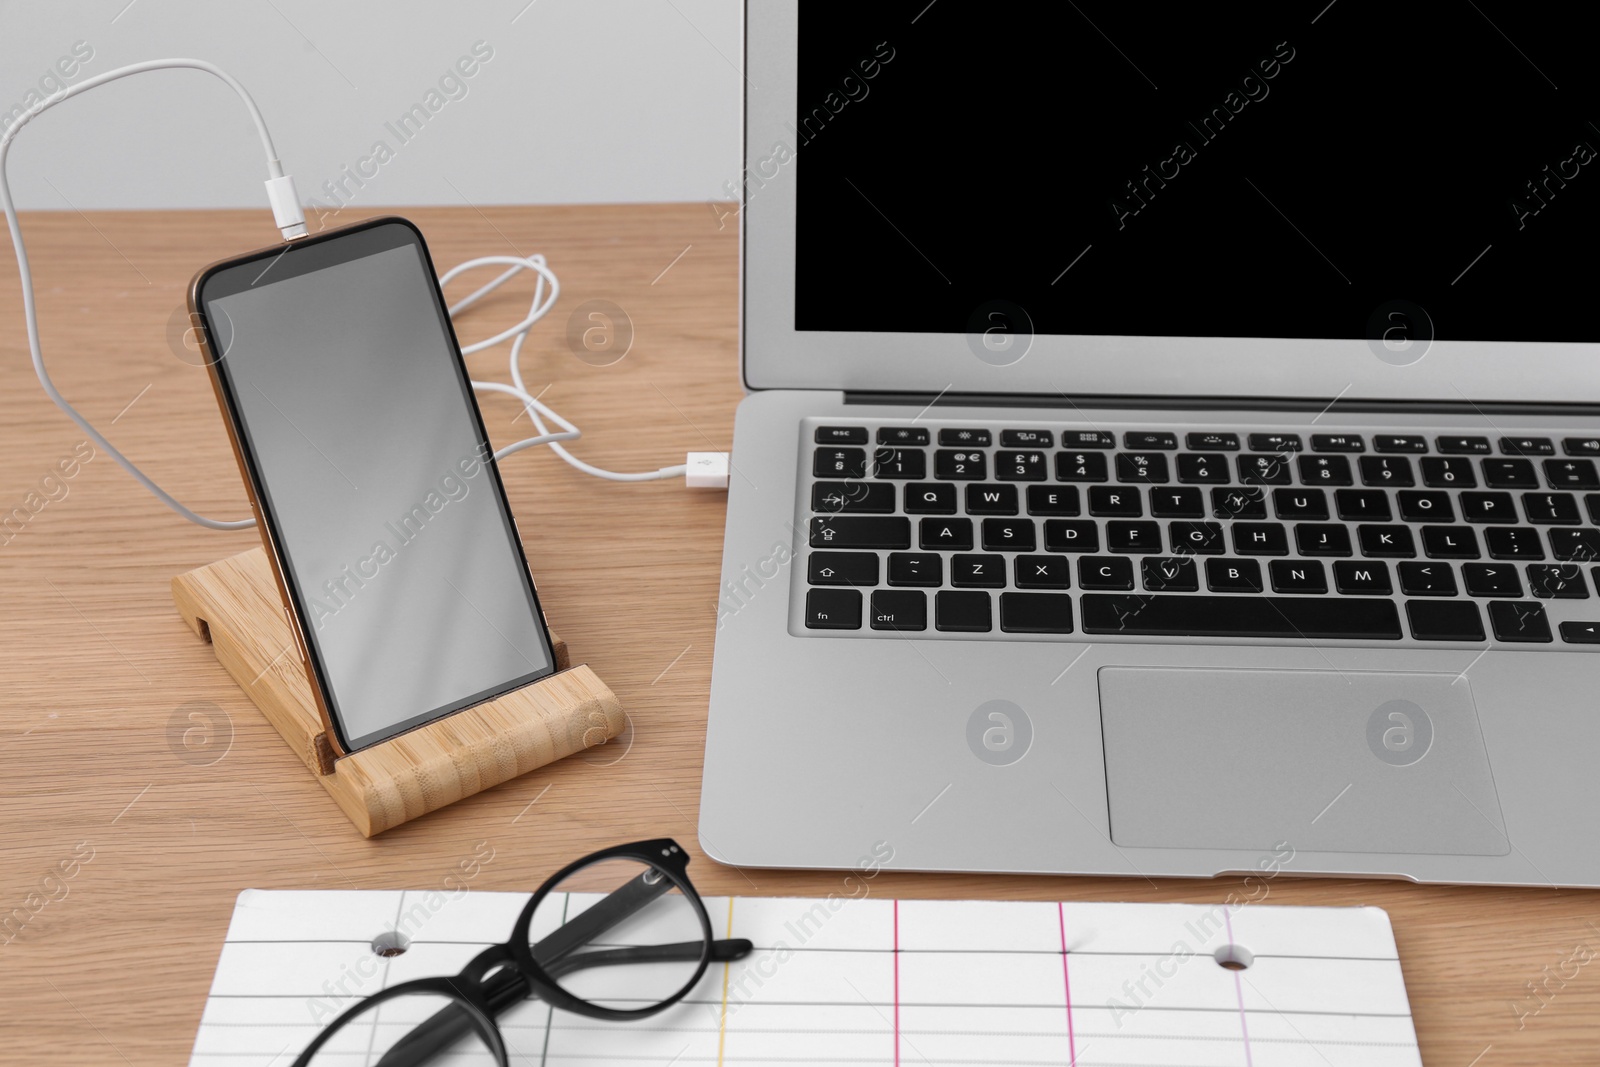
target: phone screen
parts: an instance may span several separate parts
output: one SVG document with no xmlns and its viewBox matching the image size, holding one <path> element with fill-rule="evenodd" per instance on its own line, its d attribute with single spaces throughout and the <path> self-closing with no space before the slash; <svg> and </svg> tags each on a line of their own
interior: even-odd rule
<svg viewBox="0 0 1600 1067">
<path fill-rule="evenodd" d="M 403 222 L 386 221 L 212 269 L 195 287 L 224 396 L 298 615 L 331 718 L 345 750 L 354 750 L 545 676 L 555 669 L 549 639 L 466 373 L 420 234 Z"/>
</svg>

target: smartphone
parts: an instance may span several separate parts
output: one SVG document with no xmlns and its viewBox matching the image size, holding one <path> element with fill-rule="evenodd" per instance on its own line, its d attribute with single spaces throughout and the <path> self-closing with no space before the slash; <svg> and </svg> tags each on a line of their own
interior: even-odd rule
<svg viewBox="0 0 1600 1067">
<path fill-rule="evenodd" d="M 195 276 L 189 295 L 214 387 L 323 719 L 339 755 L 353 752 L 530 683 L 556 670 L 550 637 L 431 259 L 420 230 L 406 220 L 386 216 L 210 265 Z"/>
</svg>

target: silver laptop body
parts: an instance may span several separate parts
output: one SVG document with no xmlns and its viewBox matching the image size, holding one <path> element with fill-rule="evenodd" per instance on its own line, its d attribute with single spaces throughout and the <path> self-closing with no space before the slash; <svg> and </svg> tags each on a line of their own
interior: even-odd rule
<svg viewBox="0 0 1600 1067">
<path fill-rule="evenodd" d="M 1052 25 L 1064 80 L 1094 60 L 1102 93 L 1062 112 L 1063 128 L 1089 124 L 1084 145 L 1036 123 L 1039 86 L 1011 114 L 997 110 L 1008 68 L 990 59 L 958 78 L 969 59 L 1044 33 L 1037 25 L 985 26 L 1002 14 L 952 2 L 844 16 L 790 0 L 748 5 L 741 367 L 749 393 L 737 413 L 699 828 L 708 855 L 741 866 L 1200 877 L 1262 871 L 1522 885 L 1600 886 L 1600 801 L 1592 784 L 1600 742 L 1600 529 L 1599 348 L 1528 308 L 1526 340 L 1505 340 L 1493 307 L 1546 267 L 1516 240 L 1575 244 L 1588 216 L 1579 176 L 1535 205 L 1513 185 L 1450 273 L 1371 299 L 1361 257 L 1295 176 L 1293 124 L 1342 49 L 1336 17 L 1228 31 L 1215 85 L 1150 42 L 1198 31 L 1072 11 Z M 1293 275 L 1367 324 L 1321 337 L 1173 333 L 1174 323 L 1250 324 L 1252 317 L 1165 291 L 1162 266 L 1127 329 L 1072 332 L 1060 324 L 1116 319 L 1134 240 L 1148 256 L 1181 219 L 1252 245 L 1258 269 L 1235 287 L 1241 306 Z M 1192 135 L 1157 130 L 1145 159 L 1106 168 L 1103 137 L 1126 137 L 1166 93 L 1219 103 L 1190 109 Z M 1128 174 L 1091 205 L 1039 221 L 1035 207 L 1072 165 Z M 993 153 L 992 202 L 972 209 L 969 154 Z M 1570 173 L 1582 151 L 1560 141 L 1523 171 Z M 980 229 L 1032 237 L 991 261 L 975 253 Z M 1259 308 L 1267 323 L 1318 320 L 1320 294 L 1305 306 Z M 1189 252 L 1200 289 L 1237 253 Z M 988 99 L 995 130 L 974 129 L 960 87 Z M 1508 78 L 1538 78 L 1510 53 L 1495 57 Z M 1019 289 L 1016 261 L 1055 266 Z M 1191 186 L 1221 198 L 1215 211 L 1182 200 Z M 948 196 L 947 226 L 929 224 L 932 197 Z"/>
</svg>

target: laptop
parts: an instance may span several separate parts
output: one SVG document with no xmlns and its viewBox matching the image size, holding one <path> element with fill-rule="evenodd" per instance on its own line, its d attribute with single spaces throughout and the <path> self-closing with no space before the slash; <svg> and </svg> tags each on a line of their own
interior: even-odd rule
<svg viewBox="0 0 1600 1067">
<path fill-rule="evenodd" d="M 1583 109 L 1598 87 L 1582 34 L 1546 15 L 1347 3 L 1142 9 L 1118 4 L 1008 5 L 943 0 L 857 5 L 790 0 L 747 5 L 741 360 L 748 393 L 737 412 L 699 827 L 708 855 L 741 866 L 1194 877 L 1261 871 L 1515 885 L 1600 886 L 1600 705 L 1600 322 L 1593 317 L 1593 242 L 1600 216 L 1600 132 Z"/>
</svg>

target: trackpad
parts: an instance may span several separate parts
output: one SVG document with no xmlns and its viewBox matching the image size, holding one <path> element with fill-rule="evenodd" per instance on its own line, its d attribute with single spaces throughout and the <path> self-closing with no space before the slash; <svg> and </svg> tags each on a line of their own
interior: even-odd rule
<svg viewBox="0 0 1600 1067">
<path fill-rule="evenodd" d="M 1467 679 L 1452 674 L 1105 667 L 1098 672 L 1112 838 L 1118 846 L 1270 850 L 1284 841 L 1303 851 L 1484 855 L 1506 855 L 1510 848 Z"/>
</svg>

